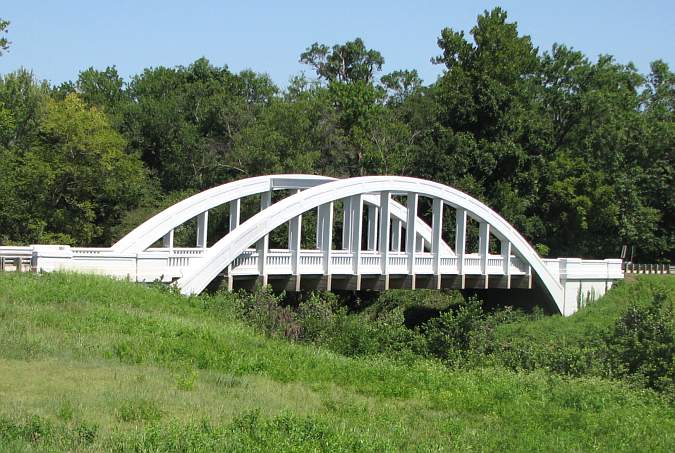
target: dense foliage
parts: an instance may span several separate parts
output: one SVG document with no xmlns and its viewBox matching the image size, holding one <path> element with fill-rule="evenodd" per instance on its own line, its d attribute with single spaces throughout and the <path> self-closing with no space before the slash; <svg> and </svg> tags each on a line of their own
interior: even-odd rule
<svg viewBox="0 0 675 453">
<path fill-rule="evenodd" d="M 554 329 L 537 329 L 542 323 L 550 323 L 551 319 L 537 310 L 529 314 L 509 308 L 486 311 L 479 300 L 472 297 L 466 299 L 458 292 L 392 290 L 381 294 L 373 304 L 364 309 L 358 306 L 350 310 L 331 293 L 314 293 L 295 306 L 285 304 L 282 296 L 276 296 L 265 288 L 252 294 L 240 293 L 234 301 L 240 319 L 254 326 L 266 335 L 315 344 L 347 356 L 363 356 L 383 354 L 395 359 L 420 357 L 438 359 L 451 368 L 498 367 L 521 371 L 543 370 L 562 375 L 579 377 L 591 375 L 614 379 L 623 379 L 632 385 L 651 388 L 675 397 L 675 279 L 657 277 L 630 284 L 638 290 L 620 285 L 607 296 L 569 319 L 553 318 Z M 582 325 L 597 312 L 601 305 L 608 305 L 617 311 L 594 316 L 601 320 L 594 328 L 583 327 L 576 331 L 569 326 Z"/>
<path fill-rule="evenodd" d="M 673 151 L 675 147 L 675 76 L 664 61 L 653 61 L 649 75 L 640 74 L 632 64 L 622 64 L 605 54 L 595 61 L 561 44 L 543 52 L 498 8 L 480 15 L 468 35 L 446 27 L 437 41 L 441 52 L 432 62 L 445 66 L 441 77 L 425 86 L 413 69 L 380 74 L 385 58 L 376 50 L 368 49 L 361 39 L 331 46 L 313 43 L 299 58 L 317 73 L 315 79 L 303 75 L 293 78 L 286 89 L 279 89 L 266 75 L 245 71 L 234 73 L 202 58 L 186 67 L 151 67 L 125 82 L 114 68 L 83 70 L 76 81 L 50 86 L 24 70 L 0 76 L 0 243 L 59 242 L 88 245 L 110 244 L 138 219 L 177 194 L 199 190 L 242 177 L 279 172 L 305 172 L 337 176 L 392 174 L 423 177 L 456 187 L 486 202 L 511 222 L 542 252 L 556 256 L 615 257 L 623 244 L 635 246 L 638 259 L 672 261 L 675 238 L 675 199 L 673 195 Z M 9 45 L 3 37 L 0 50 Z"/>
</svg>

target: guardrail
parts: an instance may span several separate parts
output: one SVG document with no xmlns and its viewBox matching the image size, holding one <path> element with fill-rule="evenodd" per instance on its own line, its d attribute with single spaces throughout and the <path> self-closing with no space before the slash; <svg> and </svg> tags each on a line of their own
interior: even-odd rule
<svg viewBox="0 0 675 453">
<path fill-rule="evenodd" d="M 8 256 L 0 256 L 0 272 L 10 271 L 23 272 L 30 271 L 32 270 L 31 261 L 31 257 L 21 256 Z"/>
<path fill-rule="evenodd" d="M 675 274 L 675 267 L 668 264 L 645 264 L 627 263 L 623 263 L 622 266 L 624 273 L 629 274 Z"/>
</svg>

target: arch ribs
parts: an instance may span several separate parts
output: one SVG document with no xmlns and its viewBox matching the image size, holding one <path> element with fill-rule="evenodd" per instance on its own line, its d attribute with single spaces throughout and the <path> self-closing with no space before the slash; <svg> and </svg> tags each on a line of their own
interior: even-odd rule
<svg viewBox="0 0 675 453">
<path fill-rule="evenodd" d="M 378 272 L 387 279 L 389 275 L 401 273 L 413 275 L 421 273 L 434 275 L 439 283 L 442 275 L 449 274 L 464 276 L 473 273 L 481 275 L 500 274 L 508 277 L 514 272 L 535 273 L 553 302 L 563 312 L 563 293 L 561 284 L 525 239 L 504 219 L 484 204 L 462 192 L 440 184 L 415 178 L 388 176 L 373 176 L 338 180 L 324 181 L 267 207 L 237 227 L 206 251 L 196 264 L 188 268 L 177 284 L 184 294 L 200 293 L 219 273 L 233 264 L 253 244 L 257 243 L 280 225 L 297 218 L 307 211 L 318 208 L 324 219 L 321 228 L 326 237 L 332 237 L 332 204 L 338 200 L 350 200 L 352 249 L 347 252 L 330 249 L 331 241 L 325 240 L 319 258 L 324 274 L 349 273 L 358 276 L 368 273 Z M 418 222 L 416 215 L 417 198 L 421 195 L 433 199 L 433 221 L 428 233 L 428 252 L 416 243 L 417 235 L 406 233 L 405 251 L 391 249 L 392 237 L 400 234 L 397 226 L 392 229 L 392 194 L 406 196 L 408 209 L 404 217 L 414 234 Z M 378 252 L 363 251 L 361 241 L 364 200 L 379 198 L 379 219 Z M 442 222 L 445 205 L 456 210 L 456 228 L 455 253 L 442 246 Z M 466 227 L 468 218 L 479 222 L 479 253 L 477 257 L 466 253 Z M 489 255 L 489 242 L 491 234 L 501 242 L 500 256 Z M 292 259 L 299 260 L 299 250 L 291 251 Z M 266 264 L 268 258 L 262 257 L 262 267 Z M 299 270 L 299 261 L 295 266 L 295 273 Z"/>
</svg>

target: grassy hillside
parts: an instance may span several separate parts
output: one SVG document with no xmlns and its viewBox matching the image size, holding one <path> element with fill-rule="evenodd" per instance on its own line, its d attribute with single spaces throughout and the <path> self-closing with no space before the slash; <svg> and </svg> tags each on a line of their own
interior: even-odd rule
<svg viewBox="0 0 675 453">
<path fill-rule="evenodd" d="M 671 300 L 675 300 L 675 276 L 642 275 L 636 280 L 620 282 L 600 300 L 596 303 L 592 303 L 572 316 L 565 318 L 557 316 L 547 316 L 540 319 L 504 324 L 499 329 L 502 337 L 522 337 L 543 340 L 560 340 L 568 342 L 581 342 L 597 335 L 609 327 L 632 302 L 642 306 L 649 303 L 654 294 L 659 293 L 663 294 Z"/>
<path fill-rule="evenodd" d="M 449 450 L 552 450 L 675 451 L 675 408 L 657 393 L 598 378 L 566 378 L 540 371 L 521 373 L 493 367 L 454 371 L 435 361 L 413 358 L 397 361 L 385 356 L 349 358 L 315 347 L 262 336 L 234 318 L 231 296 L 183 298 L 158 289 L 97 277 L 66 274 L 0 274 L 0 451 L 62 450 L 177 451 L 241 450 L 412 451 Z M 511 325 L 529 335 L 556 335 L 555 329 L 584 332 L 587 318 L 602 317 L 600 301 L 595 310 L 590 307 L 569 320 L 555 317 L 533 322 L 532 327 Z"/>
</svg>

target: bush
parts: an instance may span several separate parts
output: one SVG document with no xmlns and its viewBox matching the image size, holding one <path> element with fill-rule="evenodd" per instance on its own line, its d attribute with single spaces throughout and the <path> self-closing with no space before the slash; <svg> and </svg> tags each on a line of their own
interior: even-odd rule
<svg viewBox="0 0 675 453">
<path fill-rule="evenodd" d="M 453 362 L 465 357 L 467 352 L 475 345 L 480 347 L 481 341 L 475 341 L 479 338 L 485 341 L 489 335 L 488 331 L 489 327 L 486 322 L 487 318 L 481 306 L 481 302 L 474 297 L 457 304 L 444 312 L 438 317 L 431 320 L 424 324 L 421 330 L 426 339 L 428 352 L 437 357 Z"/>
<path fill-rule="evenodd" d="M 266 335 L 284 337 L 323 346 L 333 351 L 346 356 L 359 356 L 383 353 L 394 355 L 424 354 L 426 344 L 421 334 L 406 327 L 402 308 L 383 312 L 378 319 L 372 320 L 366 313 L 350 313 L 347 307 L 332 293 L 313 293 L 295 309 L 281 305 L 282 297 L 275 297 L 269 288 L 263 288 L 252 294 L 241 293 L 237 305 L 237 311 L 242 319 Z"/>
<path fill-rule="evenodd" d="M 516 339 L 505 342 L 499 343 L 490 355 L 492 362 L 517 371 L 531 371 L 537 369 L 542 369 L 559 374 L 571 376 L 594 375 L 604 375 L 604 360 L 601 350 L 597 344 L 580 345 L 567 343 L 563 341 L 537 341 L 531 338 Z"/>
<path fill-rule="evenodd" d="M 270 337 L 285 337 L 296 341 L 300 336 L 300 327 L 296 321 L 294 314 L 291 308 L 279 305 L 283 295 L 278 297 L 273 294 L 271 287 L 267 286 L 259 289 L 252 293 L 247 293 L 241 292 L 237 309 L 238 309 L 241 318 Z"/>
<path fill-rule="evenodd" d="M 542 316 L 539 312 L 527 315 L 509 308 L 490 312 L 485 311 L 480 300 L 474 297 L 465 300 L 460 293 L 394 290 L 383 293 L 374 303 L 361 313 L 353 313 L 331 293 L 313 293 L 296 308 L 281 305 L 282 297 L 275 297 L 267 287 L 250 294 L 239 294 L 238 309 L 243 319 L 269 336 L 279 336 L 323 346 L 345 356 L 384 354 L 397 358 L 424 356 L 439 358 L 451 366 L 502 366 L 514 370 L 529 371 L 540 369 L 568 376 L 590 375 L 625 379 L 644 387 L 675 394 L 674 329 L 672 300 L 664 293 L 656 294 L 649 304 L 633 302 L 610 329 L 599 330 L 584 338 L 543 337 L 519 335 L 517 330 L 506 336 L 496 333 L 501 326 L 526 320 L 533 321 Z M 438 315 L 417 325 L 432 312 Z"/>
<path fill-rule="evenodd" d="M 347 309 L 340 307 L 336 296 L 332 293 L 312 293 L 307 300 L 300 303 L 297 313 L 297 317 L 298 323 L 302 326 L 300 335 L 302 340 L 310 342 L 323 343 L 326 339 L 335 329 L 337 314 Z"/>
<path fill-rule="evenodd" d="M 628 308 L 616 322 L 612 330 L 605 337 L 610 372 L 619 377 L 628 378 L 645 386 L 662 391 L 668 391 L 671 395 L 675 393 L 675 325 L 673 314 L 673 302 L 663 293 L 656 293 L 648 305 L 631 304 Z"/>
<path fill-rule="evenodd" d="M 431 319 L 438 317 L 444 311 L 448 309 L 452 306 L 462 302 L 464 298 L 460 292 L 455 290 L 451 291 L 443 291 L 419 289 L 415 290 L 393 289 L 381 293 L 377 299 L 371 306 L 366 309 L 366 313 L 374 320 L 384 317 L 390 312 L 399 310 L 403 313 L 405 327 L 414 328 L 420 326 Z"/>
</svg>

